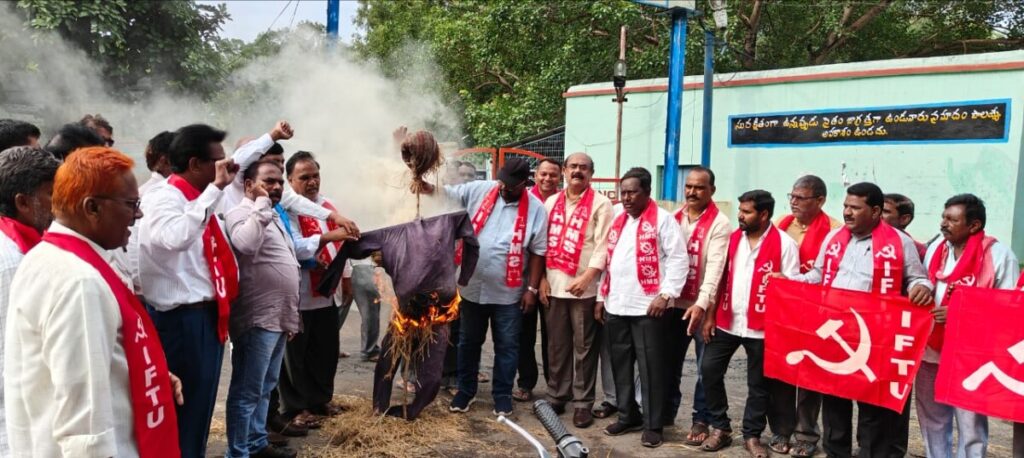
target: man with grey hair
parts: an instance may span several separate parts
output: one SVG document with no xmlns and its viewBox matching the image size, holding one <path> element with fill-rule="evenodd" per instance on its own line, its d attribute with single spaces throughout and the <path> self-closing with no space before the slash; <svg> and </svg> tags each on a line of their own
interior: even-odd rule
<svg viewBox="0 0 1024 458">
<path fill-rule="evenodd" d="M 803 389 L 776 380 L 771 383 L 771 403 L 768 414 L 768 422 L 773 433 L 769 445 L 773 451 L 798 457 L 809 457 L 815 454 L 820 436 L 818 421 L 821 404 L 821 394 Z M 811 270 L 824 240 L 831 230 L 840 227 L 841 223 L 825 214 L 823 210 L 827 195 L 827 187 L 820 177 L 813 175 L 804 175 L 797 179 L 788 195 L 791 213 L 776 221 L 776 226 L 795 240 L 799 246 L 800 272 L 805 273 Z M 790 435 L 795 435 L 795 442 L 790 449 Z"/>
<path fill-rule="evenodd" d="M 53 220 L 50 201 L 55 173 L 60 164 L 52 155 L 40 149 L 27 146 L 19 146 L 0 151 L 0 330 L 4 329 L 9 301 L 11 281 L 26 252 L 40 241 L 43 232 Z M 0 414 L 0 456 L 9 456 L 11 452 L 7 438 L 5 416 Z M 3 367 L 3 340 L 0 338 L 0 372 Z M 3 407 L 4 399 L 3 387 L 0 383 L 0 411 Z"/>
</svg>

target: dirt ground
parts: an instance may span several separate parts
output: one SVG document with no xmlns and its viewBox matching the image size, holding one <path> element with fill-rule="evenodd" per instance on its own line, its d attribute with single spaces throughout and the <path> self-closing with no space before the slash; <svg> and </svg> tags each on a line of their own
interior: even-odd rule
<svg viewBox="0 0 1024 458">
<path fill-rule="evenodd" d="M 681 407 L 675 427 L 665 428 L 665 444 L 656 450 L 640 447 L 640 433 L 633 433 L 613 438 L 602 434 L 602 429 L 615 419 L 598 420 L 589 428 L 579 429 L 572 426 L 571 411 L 561 416 L 570 433 L 576 435 L 590 450 L 590 457 L 747 457 L 739 436 L 739 426 L 745 398 L 745 357 L 741 348 L 732 361 L 727 377 L 730 413 L 735 429 L 734 445 L 716 454 L 705 453 L 681 443 L 690 425 L 689 410 Z M 529 457 L 538 455 L 525 440 L 504 425 L 498 424 L 492 414 L 491 383 L 483 383 L 469 414 L 451 414 L 446 410 L 450 397 L 442 392 L 434 406 L 423 414 L 432 416 L 469 415 L 473 440 L 431 446 L 428 453 L 410 452 L 407 456 L 475 457 Z M 372 386 L 373 363 L 361 362 L 358 356 L 360 315 L 354 305 L 341 331 L 342 350 L 352 353 L 352 357 L 339 360 L 335 392 L 339 395 L 348 395 L 369 399 Z M 226 355 L 218 394 L 219 398 L 208 448 L 210 456 L 222 456 L 225 448 L 224 423 L 224 408 L 230 374 L 230 358 Z M 347 456 L 336 452 L 324 430 L 312 431 L 308 437 L 291 439 L 290 447 L 300 451 L 300 457 L 328 457 Z M 547 446 L 549 453 L 557 457 L 553 441 L 534 417 L 530 403 L 515 403 L 515 410 L 511 418 Z M 1012 426 L 1003 420 L 990 420 L 990 437 L 989 456 L 995 458 L 1010 458 Z M 912 410 L 909 456 L 924 456 L 916 415 Z M 692 351 L 684 368 L 684 399 L 691 395 L 695 373 Z M 481 368 L 489 373 L 493 365 L 493 350 L 489 341 L 485 345 Z M 384 325 L 391 310 L 381 310 L 382 336 Z M 396 388 L 392 402 L 403 400 L 403 393 Z M 394 427 L 403 428 L 403 422 L 395 420 Z M 541 386 L 534 393 L 541 394 Z M 601 396 L 600 386 L 597 393 Z"/>
</svg>

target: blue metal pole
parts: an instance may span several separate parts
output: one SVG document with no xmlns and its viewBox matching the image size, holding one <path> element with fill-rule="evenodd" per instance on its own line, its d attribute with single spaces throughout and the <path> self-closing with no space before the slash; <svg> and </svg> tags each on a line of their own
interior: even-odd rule
<svg viewBox="0 0 1024 458">
<path fill-rule="evenodd" d="M 337 40 L 339 32 L 340 1 L 341 0 L 327 0 L 327 15 L 326 30 L 328 38 L 332 42 Z"/>
<path fill-rule="evenodd" d="M 714 74 L 713 62 L 715 39 L 713 32 L 709 31 L 705 31 L 705 51 L 704 74 L 702 134 L 701 166 L 710 168 L 711 150 L 712 119 L 713 103 L 713 72 Z"/>
<path fill-rule="evenodd" d="M 664 157 L 664 173 L 662 184 L 661 200 L 675 201 L 677 193 L 681 120 L 682 114 L 682 101 L 688 10 L 679 8 L 672 11 L 672 26 L 670 50 L 668 101 L 668 109 L 666 127 L 666 141 Z"/>
</svg>

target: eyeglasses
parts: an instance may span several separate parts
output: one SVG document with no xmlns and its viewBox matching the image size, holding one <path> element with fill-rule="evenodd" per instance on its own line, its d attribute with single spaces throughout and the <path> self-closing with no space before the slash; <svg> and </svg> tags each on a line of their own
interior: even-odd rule
<svg viewBox="0 0 1024 458">
<path fill-rule="evenodd" d="M 798 201 L 800 202 L 815 199 L 818 197 L 816 196 L 804 196 L 796 195 L 788 192 L 787 196 L 790 201 Z"/>
<path fill-rule="evenodd" d="M 93 196 L 93 198 L 100 199 L 117 201 L 123 203 L 132 208 L 133 208 L 134 212 L 138 212 L 141 207 L 141 199 L 123 199 L 114 197 L 104 196 Z"/>
</svg>

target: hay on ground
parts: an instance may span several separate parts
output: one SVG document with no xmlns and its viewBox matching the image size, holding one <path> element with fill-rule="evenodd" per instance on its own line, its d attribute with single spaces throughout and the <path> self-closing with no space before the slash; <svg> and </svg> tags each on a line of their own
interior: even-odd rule
<svg viewBox="0 0 1024 458">
<path fill-rule="evenodd" d="M 478 421 L 471 423 L 469 416 L 450 414 L 438 402 L 423 411 L 419 417 L 413 421 L 373 414 L 370 400 L 354 396 L 335 396 L 336 401 L 347 409 L 324 426 L 322 431 L 330 440 L 322 449 L 313 451 L 317 456 L 332 457 L 353 456 L 374 457 L 442 456 L 451 451 L 453 447 L 470 449 L 484 445 L 484 441 L 474 438 L 481 436 L 475 430 L 485 427 L 490 429 L 491 425 L 483 425 Z"/>
</svg>

